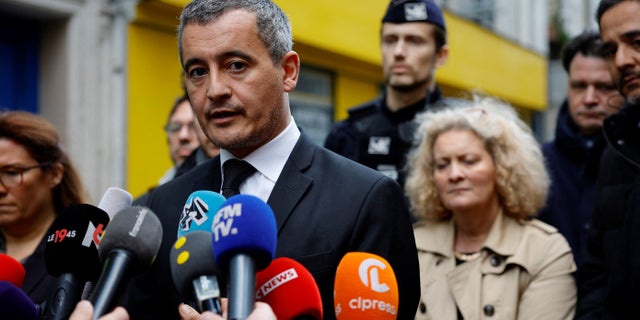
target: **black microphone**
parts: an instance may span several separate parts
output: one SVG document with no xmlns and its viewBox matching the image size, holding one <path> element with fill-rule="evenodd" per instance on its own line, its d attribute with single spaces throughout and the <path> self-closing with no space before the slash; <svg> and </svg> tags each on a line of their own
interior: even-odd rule
<svg viewBox="0 0 640 320">
<path fill-rule="evenodd" d="M 217 278 L 219 272 L 215 264 L 213 253 L 212 236 L 211 232 L 199 231 L 192 231 L 178 238 L 172 247 L 170 254 L 170 263 L 173 281 L 178 293 L 183 297 L 189 300 L 196 301 L 200 312 L 211 311 L 222 314 L 220 303 L 220 289 Z"/>
<path fill-rule="evenodd" d="M 162 227 L 158 218 L 148 207 L 134 206 L 123 210 L 114 216 L 104 234 L 98 251 L 100 259 L 104 263 L 104 267 L 90 299 L 94 307 L 93 319 L 97 319 L 114 308 L 117 299 L 121 294 L 125 284 L 133 274 L 139 273 L 152 264 L 161 244 L 162 236 Z"/>
<path fill-rule="evenodd" d="M 87 204 L 77 204 L 68 207 L 60 213 L 48 230 L 45 248 L 45 262 L 47 271 L 50 275 L 58 277 L 56 288 L 42 308 L 42 319 L 67 319 L 81 298 L 82 290 L 86 281 L 94 281 L 99 277 L 101 268 L 97 247 L 100 243 L 100 237 L 109 221 L 109 217 L 107 213 L 97 207 Z"/>
<path fill-rule="evenodd" d="M 101 199 L 98 205 L 98 208 L 102 209 L 108 214 L 110 219 L 117 213 L 132 205 L 133 198 L 131 194 L 127 191 L 123 189 L 115 187 L 111 187 L 106 190 Z M 82 300 L 86 300 L 91 292 L 93 291 L 94 281 L 86 281 L 82 294 Z"/>
</svg>

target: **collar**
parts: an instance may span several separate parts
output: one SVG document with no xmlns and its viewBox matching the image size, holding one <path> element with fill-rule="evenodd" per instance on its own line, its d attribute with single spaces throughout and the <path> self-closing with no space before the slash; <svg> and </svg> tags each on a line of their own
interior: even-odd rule
<svg viewBox="0 0 640 320">
<path fill-rule="evenodd" d="M 617 112 L 604 120 L 604 134 L 609 146 L 619 152 L 626 160 L 631 162 L 636 166 L 640 167 L 640 139 L 638 138 L 640 135 L 640 105 L 627 104 Z"/>
<path fill-rule="evenodd" d="M 378 106 L 383 113 L 389 118 L 399 122 L 409 121 L 414 119 L 415 115 L 420 112 L 425 110 L 428 106 L 433 104 L 440 100 L 441 100 L 441 93 L 437 85 L 432 92 L 428 91 L 426 92 L 425 97 L 416 102 L 397 111 L 393 112 L 389 109 L 386 102 L 387 98 L 386 93 L 383 93 L 380 105 Z"/>
<path fill-rule="evenodd" d="M 453 219 L 450 219 L 442 222 L 422 221 L 416 223 L 414 227 L 415 231 L 416 247 L 420 251 L 432 252 L 439 255 L 452 258 L 454 249 L 455 229 Z M 500 211 L 497 215 L 483 247 L 502 256 L 510 256 L 514 255 L 519 244 L 522 236 L 524 226 L 515 220 L 506 216 Z"/>
<path fill-rule="evenodd" d="M 290 123 L 280 134 L 270 141 L 257 149 L 243 159 L 249 163 L 261 174 L 275 183 L 301 134 L 292 116 Z M 227 160 L 235 158 L 228 150 L 222 149 L 220 151 L 221 167 Z"/>
<path fill-rule="evenodd" d="M 522 224 L 512 218 L 505 216 L 501 210 L 496 217 L 490 232 L 485 242 L 484 248 L 486 248 L 504 257 L 512 256 L 515 254 L 521 240 L 524 228 Z"/>
<path fill-rule="evenodd" d="M 556 124 L 555 143 L 560 149 L 569 151 L 569 155 L 580 158 L 583 158 L 587 155 L 594 154 L 599 155 L 602 151 L 606 143 L 604 137 L 602 130 L 595 134 L 587 136 L 583 135 L 571 116 L 567 100 L 565 100 L 559 110 Z"/>
</svg>

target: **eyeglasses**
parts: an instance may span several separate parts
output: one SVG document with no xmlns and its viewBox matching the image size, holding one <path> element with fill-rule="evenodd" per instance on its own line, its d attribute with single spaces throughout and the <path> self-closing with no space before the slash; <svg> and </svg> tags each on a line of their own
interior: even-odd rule
<svg viewBox="0 0 640 320">
<path fill-rule="evenodd" d="M 195 131 L 195 126 L 194 128 L 195 122 L 190 122 L 192 123 L 168 123 L 164 128 L 167 133 L 171 134 L 175 134 L 181 131 L 183 127 L 185 127 L 190 131 Z"/>
<path fill-rule="evenodd" d="M 23 176 L 24 172 L 37 168 L 47 167 L 53 164 L 52 162 L 44 162 L 46 163 L 41 163 L 31 166 L 22 167 L 16 166 L 7 166 L 0 168 L 0 183 L 6 188 L 14 188 L 22 184 L 23 180 Z"/>
</svg>

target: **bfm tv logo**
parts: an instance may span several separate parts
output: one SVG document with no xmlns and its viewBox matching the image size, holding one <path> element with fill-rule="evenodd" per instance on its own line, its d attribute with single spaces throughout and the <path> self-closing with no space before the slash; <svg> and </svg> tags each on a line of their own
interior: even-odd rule
<svg viewBox="0 0 640 320">
<path fill-rule="evenodd" d="M 96 227 L 90 220 L 88 223 L 87 230 L 81 243 L 84 247 L 90 247 L 92 243 L 98 248 L 100 244 L 102 235 L 104 232 L 104 225 L 99 223 Z M 47 242 L 59 243 L 68 238 L 75 238 L 77 233 L 76 230 L 70 230 L 70 231 L 65 228 L 54 231 L 54 233 L 49 235 L 47 239 Z"/>
<path fill-rule="evenodd" d="M 361 296 L 355 297 L 349 300 L 349 309 L 366 312 L 367 310 L 384 312 L 392 315 L 396 315 L 397 309 L 397 301 L 390 302 L 387 298 L 393 298 L 394 294 L 397 300 L 397 286 L 395 283 L 395 276 L 389 264 L 375 258 L 367 258 L 360 263 L 358 270 L 358 275 L 361 282 L 364 286 L 374 292 L 365 296 Z M 389 285 L 394 286 L 393 291 Z M 382 282 L 383 279 L 390 283 Z"/>
<path fill-rule="evenodd" d="M 222 237 L 226 237 L 230 235 L 234 235 L 238 232 L 237 228 L 233 227 L 234 218 L 242 216 L 242 203 L 234 203 L 234 204 L 225 206 L 220 209 L 215 215 L 212 229 L 214 238 L 216 242 Z"/>
</svg>

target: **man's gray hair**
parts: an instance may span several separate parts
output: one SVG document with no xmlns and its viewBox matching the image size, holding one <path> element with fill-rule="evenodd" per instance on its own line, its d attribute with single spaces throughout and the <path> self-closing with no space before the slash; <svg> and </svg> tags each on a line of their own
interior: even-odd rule
<svg viewBox="0 0 640 320">
<path fill-rule="evenodd" d="M 292 50 L 293 42 L 290 23 L 287 16 L 276 4 L 269 0 L 194 0 L 185 6 L 181 14 L 177 37 L 179 53 L 181 63 L 183 62 L 182 51 L 182 38 L 184 29 L 188 24 L 195 23 L 200 25 L 204 25 L 214 21 L 224 14 L 230 11 L 239 9 L 248 11 L 255 14 L 257 18 L 257 25 L 258 35 L 267 48 L 274 64 L 278 62 L 288 52 Z"/>
</svg>

